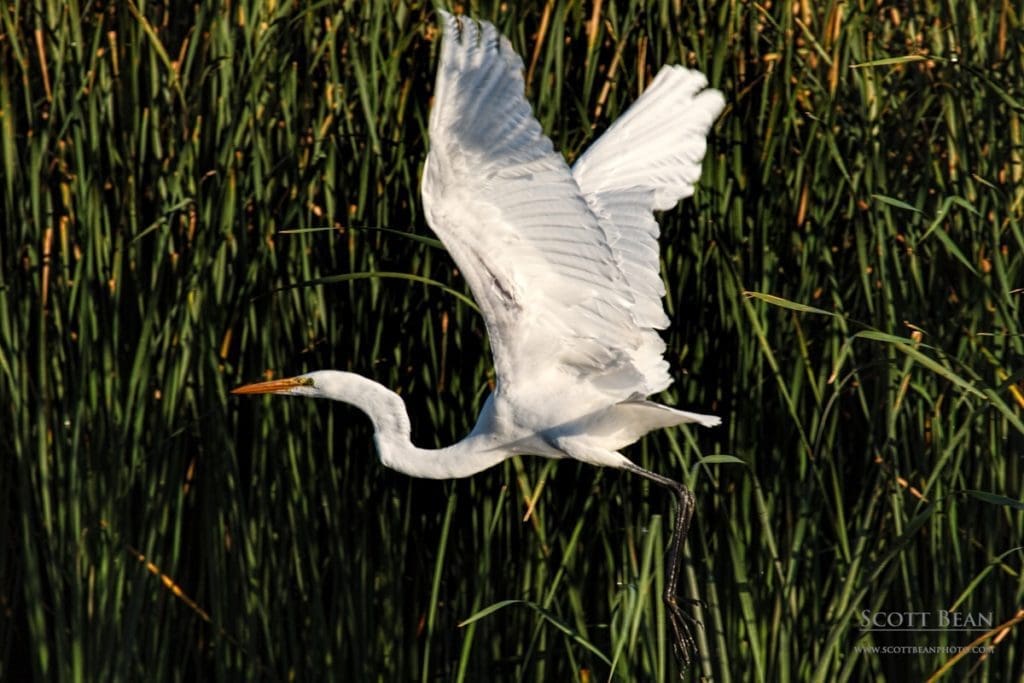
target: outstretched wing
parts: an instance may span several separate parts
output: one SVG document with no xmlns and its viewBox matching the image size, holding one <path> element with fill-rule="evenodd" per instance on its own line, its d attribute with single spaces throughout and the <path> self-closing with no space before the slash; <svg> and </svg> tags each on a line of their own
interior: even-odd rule
<svg viewBox="0 0 1024 683">
<path fill-rule="evenodd" d="M 678 66 L 669 66 L 662 69 L 641 96 L 575 163 L 571 172 L 592 210 L 601 218 L 617 261 L 635 298 L 634 317 L 638 326 L 662 329 L 668 324 L 661 303 L 665 288 L 659 276 L 659 228 L 652 211 L 670 209 L 682 198 L 690 196 L 700 175 L 709 129 L 724 107 L 724 98 L 719 91 L 707 88 L 707 81 L 703 73 Z"/>
<path fill-rule="evenodd" d="M 521 60 L 492 25 L 441 13 L 445 27 L 429 131 L 431 142 L 421 188 L 428 222 L 448 248 L 472 290 L 486 321 L 499 382 L 508 392 L 516 385 L 550 385 L 542 379 L 566 371 L 614 400 L 652 393 L 670 384 L 663 356 L 664 345 L 655 328 L 668 324 L 661 307 L 656 240 L 653 257 L 629 256 L 631 233 L 616 228 L 612 221 L 632 214 L 621 187 L 596 190 L 585 196 L 562 156 L 554 151 L 525 100 Z M 650 295 L 633 291 L 642 282 L 652 291 L 659 318 L 648 312 Z M 637 245 L 644 250 L 650 246 L 642 240 Z"/>
</svg>

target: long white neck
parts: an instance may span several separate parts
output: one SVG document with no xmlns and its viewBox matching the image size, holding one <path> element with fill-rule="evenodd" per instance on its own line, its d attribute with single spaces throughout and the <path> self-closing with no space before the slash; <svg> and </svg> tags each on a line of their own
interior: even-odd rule
<svg viewBox="0 0 1024 683">
<path fill-rule="evenodd" d="M 375 428 L 375 441 L 380 459 L 384 465 L 410 476 L 433 479 L 461 478 L 477 473 L 502 461 L 513 454 L 491 435 L 492 430 L 480 428 L 488 419 L 483 414 L 475 429 L 468 436 L 452 446 L 438 449 L 424 449 L 414 446 L 411 441 L 411 426 L 405 404 L 399 395 L 378 383 L 353 373 L 334 371 L 317 371 L 304 376 L 313 380 L 313 385 L 293 390 L 293 394 L 328 398 L 355 406 L 369 417 Z"/>
</svg>

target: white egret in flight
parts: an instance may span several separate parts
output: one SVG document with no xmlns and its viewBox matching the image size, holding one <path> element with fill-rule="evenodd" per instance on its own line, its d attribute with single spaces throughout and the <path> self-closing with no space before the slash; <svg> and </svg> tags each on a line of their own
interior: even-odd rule
<svg viewBox="0 0 1024 683">
<path fill-rule="evenodd" d="M 444 34 L 429 127 L 430 147 L 422 178 L 422 196 L 428 223 L 447 248 L 480 306 L 490 339 L 497 381 L 470 434 L 454 445 L 434 450 L 412 445 L 409 415 L 398 393 L 354 373 L 326 370 L 236 388 L 235 394 L 271 393 L 326 398 L 350 404 L 365 412 L 374 424 L 376 445 L 382 464 L 410 476 L 437 479 L 468 477 L 518 454 L 570 459 L 627 470 L 672 490 L 679 502 L 670 548 L 665 595 L 677 653 L 685 664 L 696 645 L 677 599 L 679 557 L 694 506 L 694 496 L 682 483 L 641 468 L 619 452 L 650 431 L 686 423 L 715 426 L 720 418 L 678 410 L 647 400 L 671 384 L 659 331 L 670 324 L 660 300 L 666 292 L 659 273 L 658 228 L 653 211 L 669 209 L 691 193 L 700 173 L 708 131 L 725 104 L 720 92 L 708 88 L 704 74 L 675 65 L 663 68 L 638 100 L 570 167 L 543 133 L 524 95 L 523 62 L 493 25 L 441 12 Z"/>
</svg>

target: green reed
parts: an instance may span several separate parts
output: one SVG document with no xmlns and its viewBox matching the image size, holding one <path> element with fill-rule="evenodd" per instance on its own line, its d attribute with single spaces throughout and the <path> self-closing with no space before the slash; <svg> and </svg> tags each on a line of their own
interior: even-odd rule
<svg viewBox="0 0 1024 683">
<path fill-rule="evenodd" d="M 676 674 L 660 599 L 672 503 L 664 492 L 617 472 L 523 458 L 457 483 L 413 481 L 378 465 L 366 419 L 342 405 L 283 399 L 236 401 L 226 390 L 245 381 L 327 367 L 366 373 L 406 396 L 419 444 L 447 444 L 468 432 L 493 380 L 484 326 L 448 256 L 431 240 L 417 196 L 438 41 L 433 9 L 424 3 L 95 3 L 43 1 L 0 5 L 0 144 L 3 221 L 0 248 L 0 678 L 50 680 L 671 680 Z M 699 600 L 701 658 L 690 673 L 718 680 L 921 680 L 938 671 L 953 680 L 1015 680 L 1024 670 L 1019 624 L 989 633 L 990 655 L 878 654 L 856 649 L 876 645 L 960 646 L 985 632 L 863 633 L 861 612 L 991 612 L 997 625 L 1020 616 L 1024 587 L 1022 255 L 1024 8 L 1012 3 L 780 3 L 554 0 L 529 4 L 471 2 L 461 8 L 498 24 L 525 58 L 530 98 L 546 131 L 571 160 L 634 100 L 661 64 L 682 63 L 704 70 L 730 103 L 715 129 L 698 194 L 661 218 L 670 361 L 678 381 L 662 400 L 724 416 L 722 428 L 654 434 L 628 452 L 639 464 L 688 482 L 699 499 L 684 575 L 687 595 Z"/>
</svg>

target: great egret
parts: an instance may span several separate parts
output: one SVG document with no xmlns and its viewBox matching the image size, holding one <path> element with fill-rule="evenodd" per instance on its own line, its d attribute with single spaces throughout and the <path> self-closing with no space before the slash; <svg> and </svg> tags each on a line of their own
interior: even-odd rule
<svg viewBox="0 0 1024 683">
<path fill-rule="evenodd" d="M 618 451 L 652 430 L 687 423 L 715 426 L 720 418 L 670 408 L 646 399 L 671 384 L 659 331 L 670 324 L 660 301 L 665 292 L 659 273 L 658 228 L 652 211 L 669 209 L 691 193 L 699 177 L 709 129 L 725 104 L 720 92 L 708 88 L 704 74 L 678 66 L 664 67 L 637 101 L 570 168 L 543 133 L 525 97 L 522 60 L 493 25 L 439 12 L 445 28 L 429 126 L 430 148 L 422 178 L 422 195 L 428 223 L 452 255 L 482 311 L 492 348 L 497 381 L 470 435 L 446 449 L 420 449 L 410 442 L 410 421 L 402 398 L 384 386 L 356 374 L 327 370 L 239 387 L 233 394 L 270 393 L 327 398 L 354 405 L 372 419 L 379 458 L 389 468 L 417 477 L 444 479 L 470 476 L 518 454 L 570 459 L 627 470 L 672 490 L 679 502 L 670 546 L 665 594 L 677 654 L 686 665 L 696 645 L 677 599 L 679 557 L 694 506 L 694 496 L 682 483 L 639 467 Z"/>
</svg>

